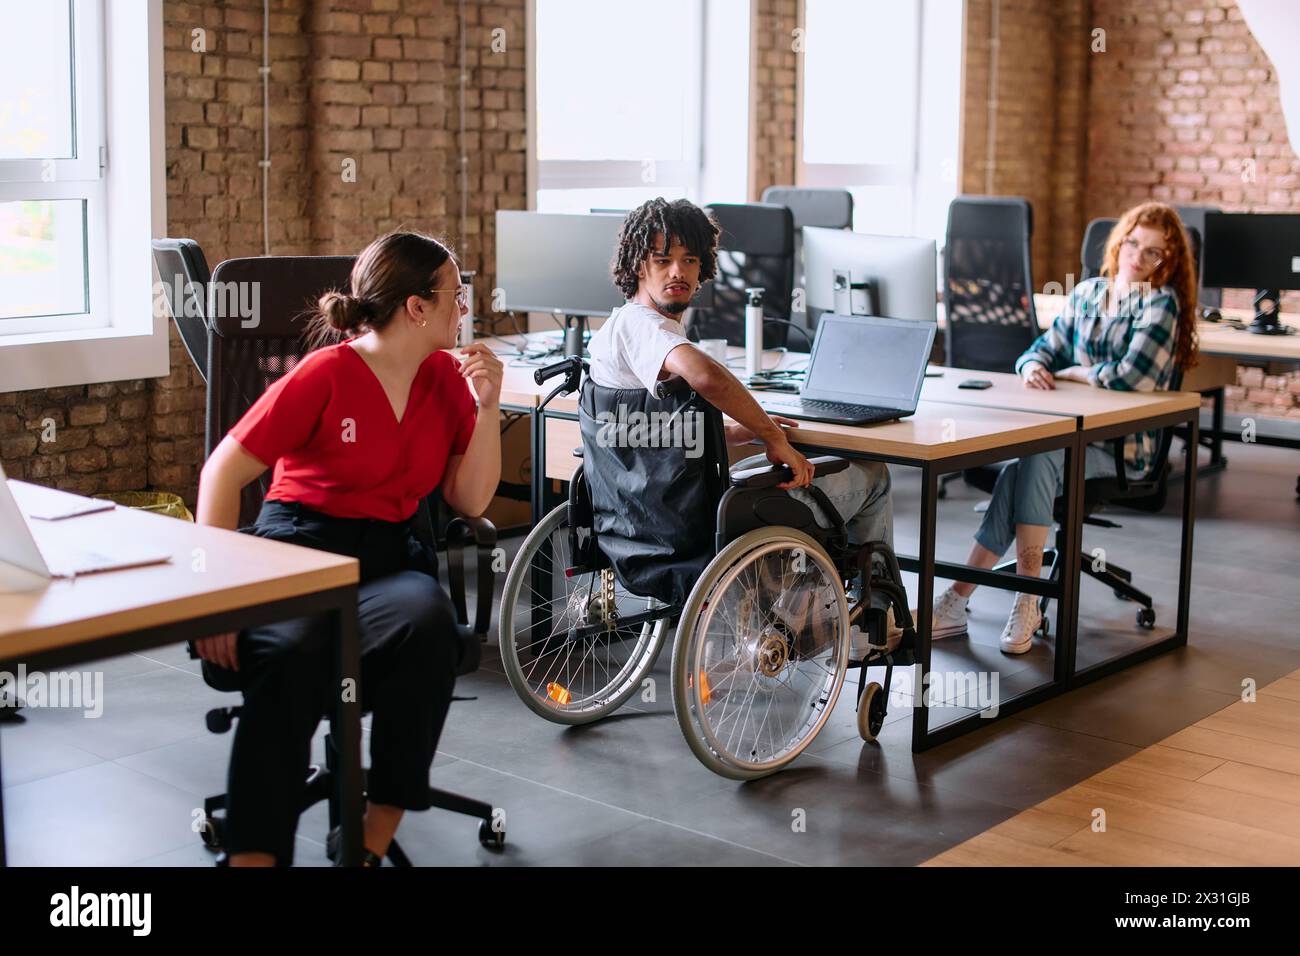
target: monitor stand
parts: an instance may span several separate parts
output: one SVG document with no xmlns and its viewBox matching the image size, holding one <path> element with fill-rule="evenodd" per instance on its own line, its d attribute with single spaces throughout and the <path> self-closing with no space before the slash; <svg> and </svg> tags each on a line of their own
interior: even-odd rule
<svg viewBox="0 0 1300 956">
<path fill-rule="evenodd" d="M 564 357 L 581 357 L 584 352 L 584 342 L 586 331 L 586 317 L 579 315 L 565 315 L 564 320 Z"/>
<path fill-rule="evenodd" d="M 1281 335 L 1290 334 L 1292 330 L 1280 322 L 1280 291 L 1273 289 L 1259 289 L 1255 297 L 1254 302 L 1256 312 L 1255 319 L 1247 328 L 1251 333 L 1266 335 Z"/>
</svg>

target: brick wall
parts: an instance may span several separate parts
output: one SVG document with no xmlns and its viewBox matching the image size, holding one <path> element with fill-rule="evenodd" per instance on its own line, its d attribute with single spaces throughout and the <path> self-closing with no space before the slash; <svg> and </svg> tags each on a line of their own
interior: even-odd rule
<svg viewBox="0 0 1300 956">
<path fill-rule="evenodd" d="M 454 243 L 464 268 L 477 270 L 478 315 L 485 316 L 490 298 L 494 210 L 525 206 L 525 0 L 465 1 L 465 137 L 460 135 L 461 33 L 458 5 L 444 0 L 271 0 L 270 33 L 270 247 L 273 254 L 353 254 L 382 231 L 401 225 L 434 232 Z M 262 3 L 258 0 L 225 0 L 202 4 L 164 0 L 168 235 L 196 238 L 210 263 L 263 252 L 261 169 L 262 143 Z M 147 488 L 177 491 L 193 504 L 203 453 L 203 382 L 172 329 L 171 373 L 160 379 L 0 394 L 0 455 L 8 474 L 86 493 Z M 344 181 L 344 159 L 355 159 L 356 181 Z M 205 30 L 206 51 L 196 53 L 194 29 Z M 462 150 L 466 192 L 462 217 Z M 51 421 L 56 441 L 44 441 Z"/>
<path fill-rule="evenodd" d="M 966 9 L 959 191 L 965 194 L 1022 195 L 1034 205 L 1034 233 L 1031 245 L 1035 285 L 1064 280 L 1066 272 L 1073 271 L 1082 231 L 1079 171 L 1083 157 L 1087 79 L 1086 61 L 1089 37 L 1086 27 L 1086 0 L 996 0 L 975 0 L 967 0 Z"/>
<path fill-rule="evenodd" d="M 795 32 L 799 25 L 799 0 L 753 0 L 751 19 L 752 23 L 750 199 L 756 202 L 768 185 L 794 185 L 797 133 L 797 96 L 798 54 L 794 50 Z"/>
</svg>

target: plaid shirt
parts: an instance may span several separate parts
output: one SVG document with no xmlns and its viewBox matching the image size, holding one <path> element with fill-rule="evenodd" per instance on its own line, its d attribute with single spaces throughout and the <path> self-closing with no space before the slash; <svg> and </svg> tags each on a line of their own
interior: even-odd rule
<svg viewBox="0 0 1300 956">
<path fill-rule="evenodd" d="M 1116 315 L 1106 315 L 1106 300 L 1110 279 L 1098 276 L 1073 287 L 1062 312 L 1016 361 L 1016 372 L 1034 360 L 1053 372 L 1075 365 L 1086 367 L 1092 385 L 1124 391 L 1167 390 L 1173 376 L 1175 335 L 1179 307 L 1174 290 L 1168 286 L 1155 290 L 1135 286 L 1119 304 Z M 1125 455 L 1130 472 L 1144 474 L 1156 455 L 1160 439 L 1159 430 L 1127 437 Z"/>
</svg>

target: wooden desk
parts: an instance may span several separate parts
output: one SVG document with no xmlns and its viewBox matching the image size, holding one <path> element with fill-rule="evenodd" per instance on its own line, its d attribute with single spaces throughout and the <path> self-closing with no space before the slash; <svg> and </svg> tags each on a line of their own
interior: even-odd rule
<svg viewBox="0 0 1300 956">
<path fill-rule="evenodd" d="M 917 613 L 918 648 L 916 658 L 921 674 L 929 674 L 931 658 L 930 628 L 936 571 L 948 578 L 1057 598 L 1057 642 L 1052 679 L 999 704 L 998 717 L 967 716 L 931 731 L 925 694 L 918 695 L 913 715 L 912 750 L 920 752 L 1055 695 L 1068 686 L 1073 667 L 1068 655 L 1077 607 L 1078 575 L 1063 574 L 1060 583 L 936 561 L 935 548 L 939 475 L 1027 454 L 1065 449 L 1068 473 L 1075 477 L 1066 497 L 1067 514 L 1080 520 L 1067 520 L 1064 541 L 1070 549 L 1079 550 L 1082 521 L 1077 513 L 1083 470 L 1072 465 L 1080 456 L 1077 422 L 1071 417 L 925 401 L 914 415 L 897 422 L 855 428 L 807 421 L 787 434 L 807 455 L 825 453 L 890 462 L 919 468 L 922 478 L 919 555 L 899 557 L 900 567 L 918 574 Z M 578 463 L 571 450 L 581 444 L 575 397 L 559 396 L 533 416 L 541 438 L 534 456 L 534 477 L 538 486 L 536 522 L 561 501 L 551 488 L 553 481 L 571 479 Z"/>
<path fill-rule="evenodd" d="M 1015 373 L 996 373 L 945 367 L 932 367 L 931 371 L 940 371 L 942 376 L 926 378 L 922 388 L 922 402 L 936 401 L 987 408 L 1007 409 L 1046 415 L 1064 415 L 1078 418 L 1083 429 L 1130 423 L 1165 414 L 1199 407 L 1201 396 L 1193 391 L 1124 392 L 1068 381 L 1058 381 L 1054 390 L 1027 389 Z M 993 381 L 993 386 L 983 390 L 960 389 L 960 383 L 972 379 Z"/>
<path fill-rule="evenodd" d="M 41 545 L 74 540 L 79 547 L 111 554 L 116 541 L 126 541 L 172 553 L 171 563 L 51 580 L 32 590 L 0 593 L 0 668 L 10 669 L 23 662 L 31 671 L 93 660 L 311 614 L 326 613 L 338 635 L 338 680 L 360 680 L 356 603 L 359 565 L 351 558 L 121 507 L 55 522 L 29 521 Z M 362 801 L 359 694 L 341 702 L 332 719 L 332 732 L 341 756 L 338 790 L 344 830 L 344 862 L 360 862 Z M 24 482 L 8 482 L 21 508 L 30 507 L 44 489 Z M 0 801 L 0 865 L 4 861 L 3 808 Z M 20 726 L 4 732 L 22 733 Z"/>
</svg>

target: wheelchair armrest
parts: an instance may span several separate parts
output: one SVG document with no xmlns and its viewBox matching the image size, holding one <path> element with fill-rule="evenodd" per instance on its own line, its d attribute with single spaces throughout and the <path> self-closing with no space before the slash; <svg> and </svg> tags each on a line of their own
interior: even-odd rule
<svg viewBox="0 0 1300 956">
<path fill-rule="evenodd" d="M 490 622 L 495 575 L 492 565 L 497 539 L 497 530 L 490 520 L 482 517 L 455 516 L 447 525 L 447 550 L 450 592 L 459 622 L 463 626 L 469 624 L 465 601 L 466 594 L 463 549 L 472 542 L 476 546 L 477 554 L 475 581 L 477 596 L 476 610 L 472 632 L 481 640 L 486 640 Z"/>
<path fill-rule="evenodd" d="M 771 464 L 731 473 L 731 483 L 733 487 L 757 489 L 771 487 L 791 479 L 792 473 L 786 465 Z M 814 468 L 814 477 L 820 477 L 845 470 L 849 465 L 848 460 L 834 456 L 820 456 L 809 459 Z"/>
</svg>

